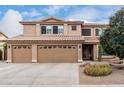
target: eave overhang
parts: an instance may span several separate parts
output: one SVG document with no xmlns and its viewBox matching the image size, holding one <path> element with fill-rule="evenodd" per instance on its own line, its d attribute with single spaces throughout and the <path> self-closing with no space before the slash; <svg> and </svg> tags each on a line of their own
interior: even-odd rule
<svg viewBox="0 0 124 93">
<path fill-rule="evenodd" d="M 6 40 L 7 44 L 79 44 L 84 42 L 84 40 L 7 40 L 7 42 Z"/>
<path fill-rule="evenodd" d="M 61 35 L 57 36 L 59 35 L 54 36 L 52 35 L 53 36 L 46 35 L 48 36 L 43 36 L 39 37 L 41 36 L 35 37 L 28 37 L 22 36 L 8 39 L 3 41 L 3 42 L 7 42 L 9 44 L 42 44 L 47 43 L 45 44 L 50 44 L 57 43 L 55 44 L 64 43 L 68 43 L 73 44 L 71 43 L 76 44 L 85 42 L 84 41 L 84 37 L 80 36 L 69 36 Z"/>
<path fill-rule="evenodd" d="M 36 21 L 32 22 L 20 22 L 21 24 L 26 25 L 34 25 L 38 24 L 43 25 L 48 25 L 52 24 L 55 25 L 53 24 L 57 25 L 61 25 L 65 24 L 76 25 L 74 24 L 79 25 L 80 25 L 84 23 L 85 22 L 73 22 L 69 21 L 57 22 L 39 22 Z"/>
</svg>

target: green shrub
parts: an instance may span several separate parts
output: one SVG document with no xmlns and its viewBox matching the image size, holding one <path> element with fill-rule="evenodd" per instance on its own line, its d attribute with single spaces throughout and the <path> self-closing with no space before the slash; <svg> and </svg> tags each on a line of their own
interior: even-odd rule
<svg viewBox="0 0 124 93">
<path fill-rule="evenodd" d="M 85 65 L 84 72 L 86 74 L 92 76 L 104 76 L 108 75 L 112 73 L 112 69 L 111 66 L 104 64 L 105 65 L 101 64 L 97 65 L 99 64 L 90 64 L 86 66 Z"/>
</svg>

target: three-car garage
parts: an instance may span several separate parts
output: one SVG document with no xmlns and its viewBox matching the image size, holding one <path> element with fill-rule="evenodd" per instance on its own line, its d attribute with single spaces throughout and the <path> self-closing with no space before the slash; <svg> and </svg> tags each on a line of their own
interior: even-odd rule
<svg viewBox="0 0 124 93">
<path fill-rule="evenodd" d="M 37 45 L 37 63 L 73 63 L 77 62 L 78 58 L 78 50 L 77 45 Z M 12 62 L 15 63 L 32 63 L 32 46 L 30 45 L 13 45 L 12 48 Z"/>
</svg>

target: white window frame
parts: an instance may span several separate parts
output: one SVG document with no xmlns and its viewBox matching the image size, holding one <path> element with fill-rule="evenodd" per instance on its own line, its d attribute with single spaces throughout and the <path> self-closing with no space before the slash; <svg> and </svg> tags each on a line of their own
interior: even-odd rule
<svg viewBox="0 0 124 93">
<path fill-rule="evenodd" d="M 51 34 L 53 33 L 53 26 L 49 25 L 46 25 L 46 34 Z M 52 32 L 48 33 L 49 31 L 47 30 L 52 30 L 50 31 Z M 51 29 L 50 28 L 51 26 Z"/>
<path fill-rule="evenodd" d="M 54 35 L 53 32 L 53 26 L 58 26 L 58 34 L 56 35 L 62 34 L 63 36 L 64 32 L 64 25 L 41 25 L 41 27 L 44 26 L 46 26 L 46 34 L 41 34 L 43 35 Z M 47 33 L 47 27 L 50 26 L 52 27 L 51 32 L 50 34 Z M 63 28 L 63 33 L 59 33 L 59 27 L 62 26 Z"/>
<path fill-rule="evenodd" d="M 82 29 L 86 29 L 90 29 L 90 33 L 91 31 L 90 36 L 83 36 L 82 33 L 82 32 L 81 32 L 81 36 L 85 37 L 92 37 L 92 32 L 93 34 L 92 29 L 93 28 L 87 27 L 83 28 L 80 30 L 82 31 Z"/>
<path fill-rule="evenodd" d="M 72 31 L 77 31 L 77 25 L 73 25 L 71 25 L 71 32 Z M 74 30 L 72 29 L 73 27 L 74 26 L 76 27 L 76 30 Z"/>
<path fill-rule="evenodd" d="M 58 34 L 64 34 L 64 26 L 62 25 L 58 25 Z M 60 30 L 60 31 L 59 32 L 59 30 Z"/>
<path fill-rule="evenodd" d="M 97 38 L 98 37 L 103 33 L 102 28 L 98 27 L 96 28 L 95 28 L 94 32 L 95 30 L 95 35 Z M 99 29 L 99 33 L 98 34 L 100 35 L 97 36 L 96 33 L 96 29 Z"/>
</svg>

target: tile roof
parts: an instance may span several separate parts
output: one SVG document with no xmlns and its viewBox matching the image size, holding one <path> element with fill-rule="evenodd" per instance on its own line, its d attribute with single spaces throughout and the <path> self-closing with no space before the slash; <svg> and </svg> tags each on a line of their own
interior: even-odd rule
<svg viewBox="0 0 124 93">
<path fill-rule="evenodd" d="M 110 25 L 106 24 L 96 23 L 84 23 L 84 26 L 105 26 L 105 27 Z"/>
<path fill-rule="evenodd" d="M 53 17 L 49 17 L 41 20 L 36 20 L 32 21 L 34 20 L 30 21 L 20 21 L 21 24 L 35 24 L 39 23 L 42 24 L 52 24 L 50 23 L 55 24 L 65 24 L 63 23 L 72 24 L 83 24 L 85 22 L 83 21 L 69 21 L 60 19 Z M 49 20 L 55 20 L 55 22 L 49 22 Z"/>
<path fill-rule="evenodd" d="M 84 37 L 77 35 L 48 35 L 36 36 L 32 37 L 34 36 L 25 36 L 21 35 L 19 36 L 7 39 L 8 40 L 84 40 Z"/>
</svg>

